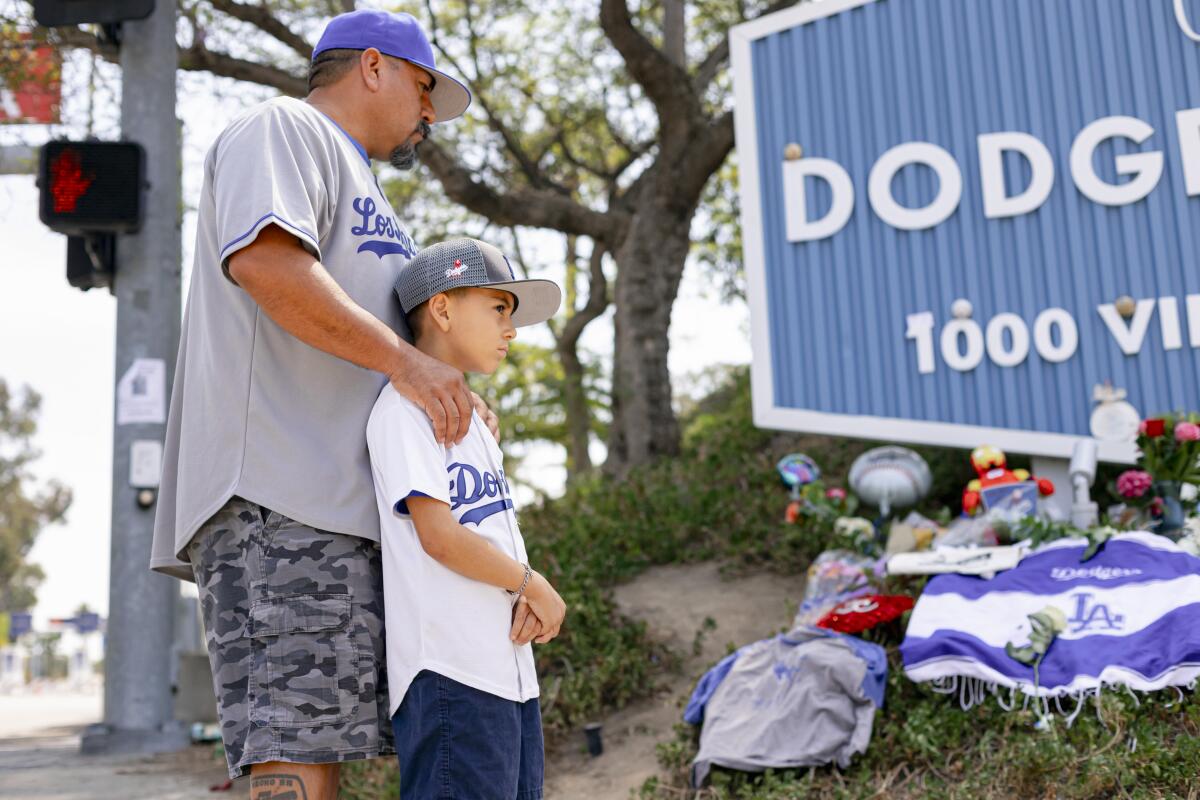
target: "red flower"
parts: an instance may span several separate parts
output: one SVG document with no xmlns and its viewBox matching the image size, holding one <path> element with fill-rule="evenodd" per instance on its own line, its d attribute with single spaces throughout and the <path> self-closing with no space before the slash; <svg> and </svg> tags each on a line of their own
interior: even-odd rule
<svg viewBox="0 0 1200 800">
<path fill-rule="evenodd" d="M 1143 420 L 1141 424 L 1139 430 L 1142 434 L 1152 438 L 1162 437 L 1165 433 L 1165 420 L 1161 418 Z"/>
</svg>

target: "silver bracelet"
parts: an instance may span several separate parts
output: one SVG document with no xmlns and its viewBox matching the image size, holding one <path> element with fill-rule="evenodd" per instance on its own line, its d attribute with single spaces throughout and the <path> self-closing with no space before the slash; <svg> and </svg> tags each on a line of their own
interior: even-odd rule
<svg viewBox="0 0 1200 800">
<path fill-rule="evenodd" d="M 510 589 L 510 594 L 513 594 L 517 598 L 522 596 L 528 584 L 532 574 L 532 568 L 527 564 L 523 564 L 525 571 L 524 578 L 521 585 L 517 591 L 513 593 Z"/>
</svg>

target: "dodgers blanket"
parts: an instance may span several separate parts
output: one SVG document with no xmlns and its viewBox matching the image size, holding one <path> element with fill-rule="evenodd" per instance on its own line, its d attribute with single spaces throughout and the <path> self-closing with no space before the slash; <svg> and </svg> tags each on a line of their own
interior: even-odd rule
<svg viewBox="0 0 1200 800">
<path fill-rule="evenodd" d="M 1162 536 L 1139 532 L 1115 535 L 1098 555 L 1083 563 L 1079 561 L 1086 544 L 1082 539 L 1059 540 L 1039 548 L 1014 568 L 989 580 L 965 575 L 945 575 L 932 578 L 913 610 L 901 651 L 907 677 L 915 681 L 945 682 L 955 678 L 975 679 L 994 692 L 999 686 L 1047 698 L 1074 696 L 1111 684 L 1146 691 L 1191 684 L 1200 674 L 1200 560 Z M 1005 643 L 1021 645 L 1029 641 L 1030 624 L 1026 617 L 1050 605 L 1059 608 L 1067 618 L 1067 627 L 1051 645 L 1040 667 L 1036 691 L 1033 669 L 1005 655 Z"/>
</svg>

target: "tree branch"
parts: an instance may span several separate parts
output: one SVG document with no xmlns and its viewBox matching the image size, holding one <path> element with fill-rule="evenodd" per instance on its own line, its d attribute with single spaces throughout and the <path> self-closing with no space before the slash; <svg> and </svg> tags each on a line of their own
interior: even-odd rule
<svg viewBox="0 0 1200 800">
<path fill-rule="evenodd" d="M 693 82 L 697 95 L 702 94 L 711 82 L 725 65 L 729 56 L 729 47 L 728 34 L 716 44 L 702 60 L 698 68 Z M 805 1 L 807 0 L 776 0 L 754 18 L 764 16 Z"/>
<path fill-rule="evenodd" d="M 658 111 L 661 124 L 665 127 L 671 122 L 685 122 L 699 113 L 699 103 L 691 88 L 691 82 L 685 70 L 672 62 L 634 27 L 625 0 L 601 0 L 600 20 L 603 31 L 622 57 L 630 74 L 643 89 Z"/>
<path fill-rule="evenodd" d="M 77 27 L 59 27 L 53 29 L 53 36 L 52 40 L 65 47 L 85 49 L 102 57 L 109 62 L 119 63 L 119 50 L 117 46 L 107 41 L 102 40 L 94 34 Z"/>
<path fill-rule="evenodd" d="M 478 87 L 479 77 L 481 73 L 477 48 L 477 38 L 470 10 L 470 2 L 467 2 L 465 14 L 467 19 L 468 33 L 468 44 L 474 67 L 473 77 L 470 81 L 475 90 L 474 99 L 483 110 L 490 128 L 499 135 L 521 171 L 532 186 L 539 188 L 548 186 L 564 191 L 546 177 L 536 161 L 530 158 L 518 140 L 501 120 L 484 94 Z M 442 45 L 438 32 L 437 20 L 431 1 L 426 0 L 426 7 L 430 20 L 431 42 L 445 60 L 461 75 L 465 78 L 467 73 L 448 50 Z"/>
<path fill-rule="evenodd" d="M 216 75 L 255 83 L 271 87 L 291 96 L 303 97 L 307 91 L 307 80 L 280 69 L 241 59 L 207 49 L 201 41 L 187 48 L 179 48 L 179 68 L 191 71 L 206 71 Z M 55 30 L 56 40 L 64 46 L 86 49 L 101 56 L 110 62 L 119 63 L 119 50 L 93 34 L 78 27 L 62 27 Z"/>
<path fill-rule="evenodd" d="M 273 15 L 266 5 L 255 5 L 229 0 L 208 0 L 214 8 L 234 18 L 251 24 L 286 45 L 305 59 L 311 59 L 313 47 L 306 40 L 289 29 L 287 25 Z"/>
<path fill-rule="evenodd" d="M 699 197 L 709 179 L 721 166 L 733 148 L 735 140 L 734 133 L 733 111 L 727 111 L 707 128 L 691 150 L 692 156 L 689 160 L 689 169 L 684 172 L 678 194 L 683 197 Z"/>
<path fill-rule="evenodd" d="M 259 84 L 274 88 L 285 94 L 297 97 L 304 97 L 307 93 L 307 78 L 293 74 L 281 69 L 237 58 L 199 46 L 194 46 L 187 48 L 181 48 L 179 54 L 179 69 L 193 71 L 206 71 L 216 75 Z"/>
<path fill-rule="evenodd" d="M 603 314 L 610 303 L 608 295 L 608 283 L 603 270 L 603 258 L 607 250 L 602 243 L 593 240 L 593 246 L 589 261 L 589 297 L 584 307 L 570 317 L 564 326 L 557 342 L 559 349 L 568 348 L 573 352 L 586 326 Z"/>
<path fill-rule="evenodd" d="M 501 194 L 475 178 L 474 174 L 457 162 L 434 142 L 426 141 L 421 146 L 421 159 L 439 181 L 450 199 L 502 226 L 519 226 L 550 228 L 561 232 L 587 236 L 606 243 L 619 241 L 629 223 L 628 216 L 622 213 L 595 211 L 554 190 L 518 187 Z"/>
</svg>

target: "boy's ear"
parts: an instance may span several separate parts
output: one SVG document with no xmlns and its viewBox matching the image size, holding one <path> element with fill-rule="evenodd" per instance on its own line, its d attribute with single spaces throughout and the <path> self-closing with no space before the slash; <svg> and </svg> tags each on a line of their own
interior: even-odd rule
<svg viewBox="0 0 1200 800">
<path fill-rule="evenodd" d="M 443 292 L 434 295 L 428 300 L 427 313 L 432 317 L 433 321 L 444 333 L 449 331 L 450 327 L 450 296 Z"/>
</svg>

